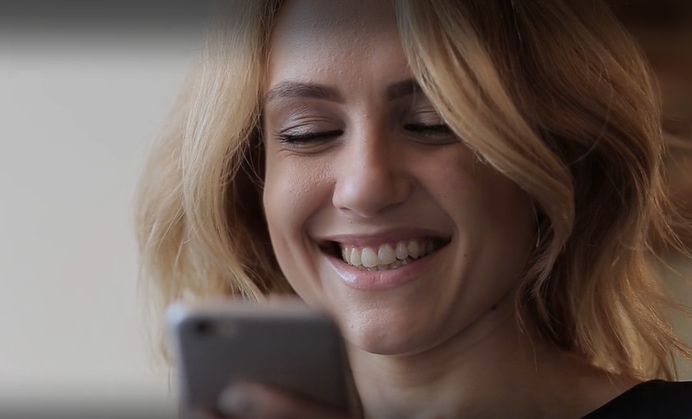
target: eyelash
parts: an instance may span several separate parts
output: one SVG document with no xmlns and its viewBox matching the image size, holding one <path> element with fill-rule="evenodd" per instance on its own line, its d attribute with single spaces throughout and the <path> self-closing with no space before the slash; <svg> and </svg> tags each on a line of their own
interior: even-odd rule
<svg viewBox="0 0 692 419">
<path fill-rule="evenodd" d="M 424 124 L 407 124 L 403 127 L 409 131 L 418 133 L 437 134 L 451 134 L 452 132 L 447 124 L 434 124 L 430 125 Z"/>
<path fill-rule="evenodd" d="M 309 132 L 302 134 L 287 134 L 285 133 L 277 135 L 280 142 L 290 144 L 307 143 L 319 141 L 339 136 L 339 135 L 343 134 L 343 130 L 334 130 L 330 131 L 314 132 Z"/>
<path fill-rule="evenodd" d="M 309 132 L 302 134 L 288 134 L 284 133 L 278 135 L 278 140 L 283 143 L 292 144 L 307 143 L 325 140 L 343 135 L 343 130 L 331 130 L 333 131 L 313 132 Z M 448 125 L 444 124 L 434 124 L 430 125 L 424 124 L 407 124 L 403 126 L 407 131 L 424 134 L 433 135 L 450 135 L 452 132 Z"/>
</svg>

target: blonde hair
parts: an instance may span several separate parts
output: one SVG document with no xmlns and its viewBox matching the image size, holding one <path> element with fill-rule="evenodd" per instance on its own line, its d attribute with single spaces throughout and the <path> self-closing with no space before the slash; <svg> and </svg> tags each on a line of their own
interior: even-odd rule
<svg viewBox="0 0 692 419">
<path fill-rule="evenodd" d="M 671 210 L 661 175 L 663 144 L 656 91 L 648 67 L 634 43 L 608 11 L 594 2 L 526 0 L 412 0 L 395 2 L 404 49 L 417 81 L 454 131 L 487 163 L 521 186 L 536 202 L 539 240 L 516 302 L 545 340 L 608 370 L 642 378 L 673 376 L 670 357 L 675 349 L 689 352 L 672 333 L 665 314 L 669 304 L 660 289 L 649 258 L 651 238 L 656 236 L 677 245 L 670 227 Z M 260 301 L 268 294 L 292 292 L 274 257 L 261 206 L 262 143 L 260 121 L 268 38 L 280 1 L 226 1 L 225 26 L 217 26 L 167 128 L 154 149 L 140 185 L 137 226 L 142 262 L 142 277 L 159 298 L 154 309 L 160 313 L 165 305 L 190 293 L 202 297 L 226 295 Z"/>
</svg>

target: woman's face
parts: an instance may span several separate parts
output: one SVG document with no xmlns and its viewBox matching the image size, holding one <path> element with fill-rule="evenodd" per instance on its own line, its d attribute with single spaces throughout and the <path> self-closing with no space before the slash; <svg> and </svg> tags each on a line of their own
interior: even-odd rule
<svg viewBox="0 0 692 419">
<path fill-rule="evenodd" d="M 264 205 L 274 251 L 281 268 L 296 292 L 310 304 L 326 308 L 336 317 L 348 342 L 373 353 L 408 354 L 421 352 L 463 332 L 501 301 L 507 301 L 524 267 L 534 232 L 533 215 L 529 198 L 517 186 L 485 164 L 451 132 L 413 79 L 403 52 L 391 1 L 295 1 L 285 4 L 273 32 L 263 121 L 266 145 Z"/>
</svg>

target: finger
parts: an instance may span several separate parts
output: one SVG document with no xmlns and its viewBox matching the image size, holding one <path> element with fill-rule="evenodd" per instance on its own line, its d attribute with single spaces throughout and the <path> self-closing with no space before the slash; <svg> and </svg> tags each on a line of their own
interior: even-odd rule
<svg viewBox="0 0 692 419">
<path fill-rule="evenodd" d="M 284 419 L 311 418 L 345 418 L 343 413 L 310 403 L 288 394 L 259 384 L 251 383 L 242 383 L 231 386 L 220 395 L 218 408 L 225 415 L 241 418 Z"/>
<path fill-rule="evenodd" d="M 216 412 L 208 410 L 191 410 L 187 414 L 182 416 L 186 419 L 223 419 L 223 416 Z"/>
</svg>

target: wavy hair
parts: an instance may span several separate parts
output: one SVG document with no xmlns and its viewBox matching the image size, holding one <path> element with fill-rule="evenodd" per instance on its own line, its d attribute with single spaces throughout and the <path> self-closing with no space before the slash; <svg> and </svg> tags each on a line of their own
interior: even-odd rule
<svg viewBox="0 0 692 419">
<path fill-rule="evenodd" d="M 532 197 L 537 211 L 537 229 L 540 240 L 530 260 L 516 302 L 524 324 L 534 324 L 543 339 L 600 367 L 639 378 L 674 377 L 671 354 L 676 350 L 691 354 L 672 332 L 665 314 L 672 303 L 664 296 L 650 256 L 653 236 L 681 249 L 670 226 L 684 223 L 671 205 L 662 177 L 663 141 L 660 110 L 655 83 L 645 60 L 629 35 L 600 1 L 488 0 L 410 0 L 394 2 L 405 52 L 416 79 L 448 124 L 481 159 L 520 186 Z M 164 133 L 154 147 L 140 184 L 136 227 L 140 252 L 143 283 L 149 287 L 155 313 L 161 313 L 166 304 L 190 294 L 202 297 L 233 295 L 260 302 L 269 294 L 292 293 L 274 257 L 262 209 L 262 139 L 260 126 L 265 68 L 269 55 L 268 40 L 281 0 L 252 1 L 226 1 L 222 24 L 215 26 Z"/>
</svg>

